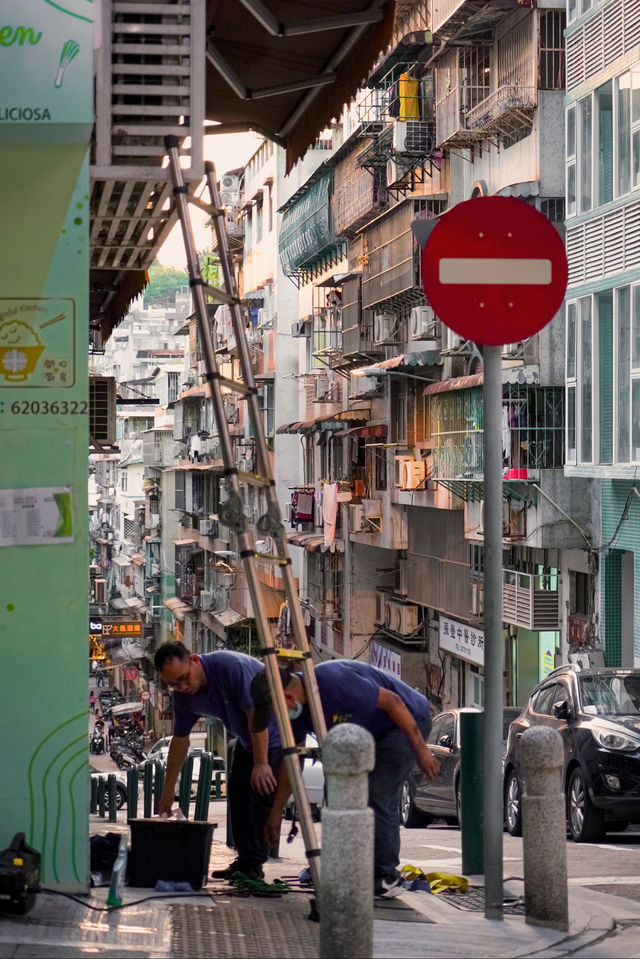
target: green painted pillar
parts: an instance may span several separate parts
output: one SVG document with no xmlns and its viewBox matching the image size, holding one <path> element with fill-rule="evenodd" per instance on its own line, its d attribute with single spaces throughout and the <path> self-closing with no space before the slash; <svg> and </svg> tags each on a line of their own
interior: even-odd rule
<svg viewBox="0 0 640 959">
<path fill-rule="evenodd" d="M 42 853 L 42 882 L 75 891 L 88 890 L 88 533 L 87 529 L 89 196 L 88 148 L 93 118 L 93 4 L 84 0 L 33 0 L 29 5 L 0 0 L 0 146 L 2 153 L 0 188 L 0 449 L 0 700 L 5 733 L 0 749 L 0 848 L 7 848 L 15 832 L 24 831 L 28 842 Z"/>
<path fill-rule="evenodd" d="M 460 806 L 461 814 L 462 871 L 466 875 L 484 875 L 484 821 L 483 798 L 483 738 L 484 716 L 482 712 L 462 712 L 460 716 L 461 748 L 461 763 L 460 776 L 461 798 Z"/>
</svg>

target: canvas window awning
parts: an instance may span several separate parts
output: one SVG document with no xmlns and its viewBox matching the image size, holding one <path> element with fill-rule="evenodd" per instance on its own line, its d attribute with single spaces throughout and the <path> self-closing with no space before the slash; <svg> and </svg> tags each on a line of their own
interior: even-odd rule
<svg viewBox="0 0 640 959">
<path fill-rule="evenodd" d="M 175 617 L 179 620 L 183 620 L 186 614 L 191 611 L 191 607 L 187 604 L 177 597 L 171 597 L 163 600 L 165 607 L 170 610 Z"/>
<path fill-rule="evenodd" d="M 333 540 L 329 546 L 325 546 L 324 538 L 324 534 L 300 533 L 287 533 L 287 539 L 290 544 L 301 547 L 310 552 L 319 552 L 344 553 L 344 540 Z"/>
</svg>

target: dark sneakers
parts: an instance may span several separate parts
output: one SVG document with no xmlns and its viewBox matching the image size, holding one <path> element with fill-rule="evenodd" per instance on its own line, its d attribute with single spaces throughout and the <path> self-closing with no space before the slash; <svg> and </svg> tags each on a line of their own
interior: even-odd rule
<svg viewBox="0 0 640 959">
<path fill-rule="evenodd" d="M 374 889 L 374 898 L 380 898 L 391 899 L 400 895 L 405 889 L 403 881 L 400 877 L 394 876 L 376 879 Z"/>
<path fill-rule="evenodd" d="M 256 880 L 264 879 L 264 870 L 259 866 L 244 864 L 237 859 L 224 869 L 214 870 L 211 875 L 215 879 L 223 879 L 230 880 L 235 877 L 239 872 L 248 878 Z"/>
</svg>

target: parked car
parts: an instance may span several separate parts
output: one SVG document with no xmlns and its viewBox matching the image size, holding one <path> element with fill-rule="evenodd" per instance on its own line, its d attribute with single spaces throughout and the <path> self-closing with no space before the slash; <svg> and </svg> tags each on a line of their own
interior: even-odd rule
<svg viewBox="0 0 640 959">
<path fill-rule="evenodd" d="M 435 716 L 427 742 L 441 765 L 440 774 L 433 780 L 429 780 L 416 765 L 407 781 L 403 784 L 400 808 L 401 821 L 405 827 L 412 828 L 429 825 L 434 819 L 443 818 L 451 825 L 459 824 L 461 799 L 460 784 L 460 762 L 461 756 L 460 715 L 464 712 L 483 712 L 479 707 L 464 707 L 445 711 Z M 522 711 L 517 707 L 504 707 L 503 712 L 503 755 L 505 750 L 509 725 Z"/>
<path fill-rule="evenodd" d="M 303 774 L 303 780 L 312 816 L 317 821 L 320 816 L 320 809 L 324 803 L 324 794 L 325 788 L 323 766 L 321 760 L 315 756 L 308 756 L 304 758 Z M 294 796 L 290 795 L 285 808 L 285 818 L 290 820 L 297 816 Z M 308 734 L 305 743 L 307 749 L 318 750 L 318 743 L 314 734 Z"/>
<path fill-rule="evenodd" d="M 640 670 L 613 668 L 581 669 L 576 663 L 555 669 L 533 690 L 526 708 L 510 728 L 504 771 L 505 822 L 511 835 L 522 835 L 521 800 L 524 782 L 520 751 L 520 739 L 527 729 L 537 726 L 551 727 L 559 732 L 564 746 L 563 781 L 569 832 L 576 842 L 599 841 L 607 831 L 621 831 L 631 822 L 640 823 Z"/>
<path fill-rule="evenodd" d="M 119 810 L 127 803 L 127 782 L 126 775 L 116 771 L 116 809 Z M 110 773 L 105 772 L 101 772 L 94 767 L 90 766 L 91 779 L 96 779 L 100 777 L 106 779 Z M 108 812 L 109 806 L 109 797 L 108 790 L 105 790 L 105 806 Z"/>
</svg>

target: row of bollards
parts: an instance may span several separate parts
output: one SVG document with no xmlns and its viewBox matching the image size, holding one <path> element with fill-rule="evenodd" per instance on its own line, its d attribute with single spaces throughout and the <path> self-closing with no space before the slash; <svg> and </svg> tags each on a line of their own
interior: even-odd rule
<svg viewBox="0 0 640 959">
<path fill-rule="evenodd" d="M 327 787 L 327 803 L 322 816 L 323 841 L 319 897 L 320 915 L 320 959 L 355 959 L 373 954 L 373 812 L 368 807 L 368 773 L 375 764 L 375 744 L 370 734 L 361 727 L 346 723 L 330 729 L 323 743 L 323 761 Z M 527 730 L 521 738 L 521 753 L 526 787 L 522 798 L 523 850 L 526 922 L 566 931 L 569 927 L 566 854 L 566 810 L 562 779 L 563 747 L 559 734 L 553 729 L 540 727 Z M 467 872 L 464 856 L 477 874 L 482 873 L 482 714 L 463 714 L 466 729 L 462 749 L 462 774 L 468 780 L 462 790 L 462 819 L 463 871 Z M 465 832 L 474 832 L 473 838 L 465 837 Z M 476 718 L 467 725 L 467 715 Z"/>
<path fill-rule="evenodd" d="M 142 784 L 143 817 L 149 818 L 156 813 L 163 788 L 165 771 L 163 763 L 158 760 L 127 769 L 127 819 L 137 819 L 140 795 L 140 785 Z M 211 797 L 218 799 L 223 795 L 221 771 L 213 772 L 213 754 L 205 753 L 200 756 L 200 763 L 193 818 L 198 821 L 207 821 Z M 90 812 L 112 822 L 117 822 L 117 776 L 112 773 L 91 777 Z M 193 757 L 189 756 L 186 761 L 179 780 L 178 803 L 185 818 L 189 818 L 192 797 Z"/>
</svg>

